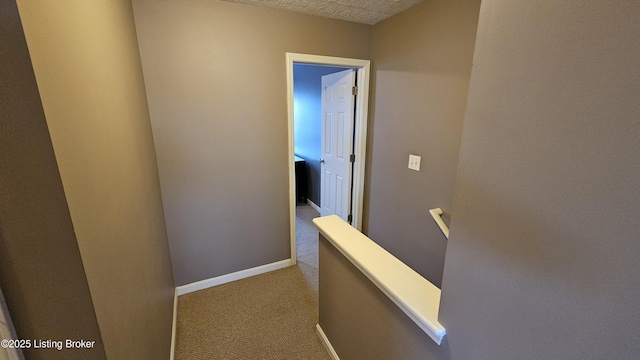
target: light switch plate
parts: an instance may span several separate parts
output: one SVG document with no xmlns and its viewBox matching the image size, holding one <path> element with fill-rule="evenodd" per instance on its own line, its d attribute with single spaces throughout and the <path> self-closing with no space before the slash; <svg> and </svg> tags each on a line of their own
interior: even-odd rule
<svg viewBox="0 0 640 360">
<path fill-rule="evenodd" d="M 409 155 L 409 161 L 408 168 L 416 171 L 420 171 L 421 156 L 415 155 Z"/>
</svg>

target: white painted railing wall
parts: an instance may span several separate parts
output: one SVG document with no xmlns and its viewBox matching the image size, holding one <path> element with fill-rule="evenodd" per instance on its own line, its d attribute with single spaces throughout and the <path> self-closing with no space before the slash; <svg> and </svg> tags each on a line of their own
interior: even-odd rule
<svg viewBox="0 0 640 360">
<path fill-rule="evenodd" d="M 440 345 L 447 331 L 438 321 L 438 316 L 440 301 L 440 289 L 366 236 L 335 215 L 313 219 L 313 221 L 322 235 L 389 298 L 435 342 Z"/>
</svg>

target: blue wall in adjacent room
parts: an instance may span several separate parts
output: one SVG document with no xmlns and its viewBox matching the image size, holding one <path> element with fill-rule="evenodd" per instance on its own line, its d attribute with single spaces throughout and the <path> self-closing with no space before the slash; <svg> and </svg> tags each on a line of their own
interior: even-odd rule
<svg viewBox="0 0 640 360">
<path fill-rule="evenodd" d="M 321 76 L 344 70 L 344 68 L 303 64 L 294 64 L 294 151 L 296 155 L 306 160 L 308 173 L 307 198 L 320 207 L 320 165 L 319 161 L 321 153 Z"/>
</svg>

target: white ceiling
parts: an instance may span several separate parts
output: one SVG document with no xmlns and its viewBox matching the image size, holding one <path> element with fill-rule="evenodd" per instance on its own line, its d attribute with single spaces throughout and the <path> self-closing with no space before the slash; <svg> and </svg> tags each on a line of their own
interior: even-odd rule
<svg viewBox="0 0 640 360">
<path fill-rule="evenodd" d="M 350 21 L 372 25 L 407 9 L 425 0 L 223 0 L 223 1 L 253 5 L 297 12 L 331 18 Z"/>
</svg>

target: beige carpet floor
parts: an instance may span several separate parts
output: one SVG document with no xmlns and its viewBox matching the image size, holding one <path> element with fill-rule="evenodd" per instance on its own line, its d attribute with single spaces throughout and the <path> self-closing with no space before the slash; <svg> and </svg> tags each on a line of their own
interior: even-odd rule
<svg viewBox="0 0 640 360">
<path fill-rule="evenodd" d="M 297 262 L 304 274 L 307 281 L 314 291 L 317 299 L 318 289 L 318 230 L 312 222 L 313 218 L 319 217 L 319 213 L 315 209 L 308 205 L 304 205 L 296 207 L 296 244 Z"/>
<path fill-rule="evenodd" d="M 175 360 L 223 359 L 300 360 L 330 359 L 315 332 L 315 326 L 318 320 L 317 289 L 317 234 L 314 227 L 307 227 L 306 233 L 301 225 L 307 226 L 311 217 L 318 217 L 317 212 L 308 206 L 298 206 L 297 236 L 304 232 L 303 237 L 310 241 L 315 237 L 315 256 L 313 252 L 313 244 L 297 241 L 298 265 L 180 296 L 178 303 L 178 311 Z"/>
</svg>

